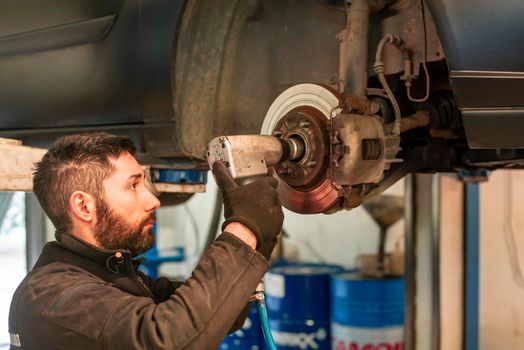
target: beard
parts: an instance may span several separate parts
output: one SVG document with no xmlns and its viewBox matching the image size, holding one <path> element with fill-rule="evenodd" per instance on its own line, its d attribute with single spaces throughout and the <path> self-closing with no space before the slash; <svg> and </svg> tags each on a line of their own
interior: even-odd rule
<svg viewBox="0 0 524 350">
<path fill-rule="evenodd" d="M 144 228 L 151 220 L 155 220 L 155 215 L 153 213 L 138 223 L 129 222 L 125 217 L 118 214 L 110 209 L 105 199 L 101 198 L 98 201 L 96 210 L 97 220 L 95 227 L 95 238 L 101 247 L 110 250 L 115 250 L 122 249 L 129 250 L 134 257 L 150 249 L 154 244 L 155 238 L 151 229 L 145 231 Z"/>
</svg>

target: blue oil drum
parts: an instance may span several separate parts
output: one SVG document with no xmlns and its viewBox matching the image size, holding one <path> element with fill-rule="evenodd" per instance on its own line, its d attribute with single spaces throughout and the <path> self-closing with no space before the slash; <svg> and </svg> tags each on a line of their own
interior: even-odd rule
<svg viewBox="0 0 524 350">
<path fill-rule="evenodd" d="M 249 313 L 241 329 L 225 337 L 218 350 L 267 350 L 263 336 L 259 313 L 254 302 Z"/>
<path fill-rule="evenodd" d="M 331 331 L 333 343 L 332 350 L 374 349 L 389 350 L 400 350 L 404 348 L 403 334 L 404 312 L 404 285 L 403 278 L 393 278 L 373 279 L 361 277 L 359 273 L 353 272 L 349 273 L 343 273 L 332 276 L 331 285 Z"/>
<path fill-rule="evenodd" d="M 292 264 L 273 268 L 267 273 L 264 279 L 267 311 L 270 325 L 278 350 L 305 350 L 309 349 L 322 350 L 329 350 L 331 346 L 330 323 L 330 275 L 342 271 L 341 267 L 332 265 L 310 264 Z"/>
</svg>

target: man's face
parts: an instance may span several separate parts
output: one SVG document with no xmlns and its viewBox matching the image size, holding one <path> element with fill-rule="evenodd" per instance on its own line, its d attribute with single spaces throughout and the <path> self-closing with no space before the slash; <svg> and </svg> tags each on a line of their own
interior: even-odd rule
<svg viewBox="0 0 524 350">
<path fill-rule="evenodd" d="M 134 255 L 139 254 L 151 248 L 154 243 L 154 237 L 152 231 L 155 220 L 154 211 L 160 207 L 160 202 L 149 190 L 146 186 L 143 170 L 132 155 L 128 153 L 124 153 L 116 159 L 111 160 L 115 168 L 114 172 L 103 182 L 104 194 L 97 202 L 97 218 L 95 230 L 95 238 L 102 247 L 108 249 L 127 249 Z"/>
</svg>

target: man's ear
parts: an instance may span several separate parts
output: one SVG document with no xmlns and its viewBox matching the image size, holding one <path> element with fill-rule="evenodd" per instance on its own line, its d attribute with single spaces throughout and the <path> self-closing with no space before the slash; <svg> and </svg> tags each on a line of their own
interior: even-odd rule
<svg viewBox="0 0 524 350">
<path fill-rule="evenodd" d="M 92 222 L 95 218 L 96 212 L 96 208 L 95 201 L 93 196 L 85 192 L 81 191 L 76 191 L 71 194 L 69 199 L 70 215 L 74 218 L 76 218 L 84 222 Z"/>
</svg>

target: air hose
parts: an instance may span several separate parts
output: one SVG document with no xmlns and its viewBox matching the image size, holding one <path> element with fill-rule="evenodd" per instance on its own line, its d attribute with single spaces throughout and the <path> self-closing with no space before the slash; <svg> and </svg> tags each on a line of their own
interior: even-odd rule
<svg viewBox="0 0 524 350">
<path fill-rule="evenodd" d="M 270 329 L 268 317 L 265 302 L 265 298 L 264 291 L 262 282 L 258 286 L 254 295 L 254 299 L 255 299 L 261 322 L 262 329 L 264 338 L 266 343 L 269 350 L 277 350 L 275 342 Z"/>
</svg>

